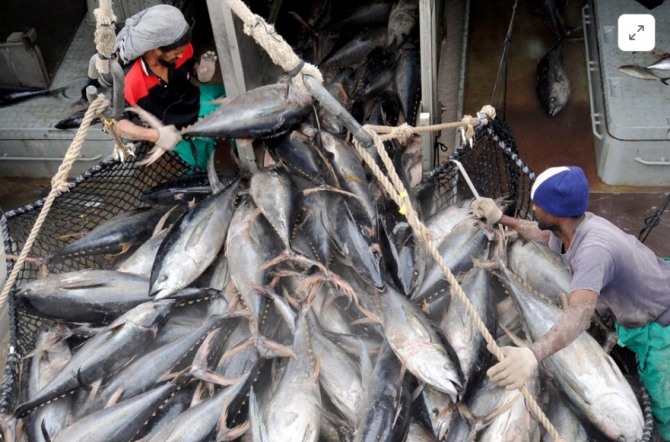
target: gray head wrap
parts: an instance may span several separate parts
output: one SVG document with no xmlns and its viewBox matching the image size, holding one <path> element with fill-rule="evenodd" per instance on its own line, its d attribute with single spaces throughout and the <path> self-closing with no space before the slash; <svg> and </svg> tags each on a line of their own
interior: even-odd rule
<svg viewBox="0 0 670 442">
<path fill-rule="evenodd" d="M 121 61 L 125 63 L 137 58 L 148 51 L 169 45 L 174 43 L 186 33 L 189 27 L 187 22 L 179 9 L 171 5 L 160 4 L 141 11 L 127 19 L 124 26 L 117 35 L 115 49 Z"/>
</svg>

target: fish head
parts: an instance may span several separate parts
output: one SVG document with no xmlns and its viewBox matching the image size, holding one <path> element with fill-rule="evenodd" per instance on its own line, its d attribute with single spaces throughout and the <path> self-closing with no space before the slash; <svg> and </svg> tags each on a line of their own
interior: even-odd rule
<svg viewBox="0 0 670 442">
<path fill-rule="evenodd" d="M 557 81 L 552 83 L 549 92 L 549 94 L 546 98 L 546 104 L 542 105 L 544 109 L 549 115 L 554 116 L 563 109 L 566 105 L 571 92 L 570 84 L 566 81 Z"/>
<path fill-rule="evenodd" d="M 637 441 L 641 439 L 644 431 L 644 418 L 640 406 L 636 400 L 625 395 L 613 393 L 600 398 L 593 405 L 589 414 L 597 417 L 598 427 L 610 440 L 625 441 Z"/>
</svg>

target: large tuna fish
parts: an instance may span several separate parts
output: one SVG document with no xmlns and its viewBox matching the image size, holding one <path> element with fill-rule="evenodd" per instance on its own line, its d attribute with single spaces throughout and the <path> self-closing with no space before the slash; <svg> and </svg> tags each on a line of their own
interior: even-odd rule
<svg viewBox="0 0 670 442">
<path fill-rule="evenodd" d="M 589 421 L 607 437 L 613 440 L 636 441 L 642 437 L 644 426 L 643 415 L 636 397 L 630 385 L 617 365 L 592 336 L 583 331 L 571 344 L 545 359 L 541 365 L 578 413 Z M 532 339 L 536 340 L 550 330 L 563 314 L 561 309 L 535 295 L 503 265 L 500 273 L 502 282 L 506 285 L 521 311 L 524 323 Z"/>
<path fill-rule="evenodd" d="M 442 334 L 416 305 L 387 285 L 387 290 L 380 295 L 381 301 L 382 324 L 386 338 L 398 357 L 412 374 L 421 380 L 449 396 L 455 403 L 463 390 L 463 374 L 458 359 L 453 350 Z"/>
<path fill-rule="evenodd" d="M 222 99 L 218 108 L 201 120 L 181 130 L 182 136 L 199 137 L 250 138 L 264 138 L 278 136 L 285 133 L 304 119 L 311 109 L 312 103 L 312 97 L 289 83 L 277 83 L 259 87 L 248 91 L 244 94 L 237 97 Z"/>
<path fill-rule="evenodd" d="M 61 321 L 83 323 L 104 324 L 112 321 L 132 308 L 152 299 L 148 296 L 149 290 L 149 279 L 143 276 L 108 270 L 83 270 L 51 275 L 45 278 L 31 281 L 24 285 L 21 290 L 16 296 L 27 304 L 41 315 Z"/>
<path fill-rule="evenodd" d="M 235 201 L 239 184 L 238 179 L 224 190 L 208 198 L 183 215 L 170 231 L 158 250 L 157 257 L 152 269 L 151 278 L 150 296 L 160 299 L 167 297 L 186 287 L 205 271 L 208 266 L 215 260 L 225 241 L 229 224 L 233 214 Z"/>
</svg>

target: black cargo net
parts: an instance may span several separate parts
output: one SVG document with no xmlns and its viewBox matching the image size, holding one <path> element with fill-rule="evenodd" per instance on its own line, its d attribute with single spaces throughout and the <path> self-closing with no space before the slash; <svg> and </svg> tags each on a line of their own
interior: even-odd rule
<svg viewBox="0 0 670 442">
<path fill-rule="evenodd" d="M 461 163 L 479 196 L 503 200 L 507 208 L 507 214 L 521 218 L 532 219 L 530 188 L 535 175 L 520 158 L 512 135 L 506 123 L 500 120 L 494 120 L 491 124 L 477 131 L 471 146 L 467 144 L 460 146 L 449 159 L 432 171 L 424 180 L 422 184 L 424 188 L 429 189 L 435 200 L 431 206 L 436 210 L 474 197 L 470 187 L 455 161 Z M 423 213 L 425 218 L 433 213 Z"/>
<path fill-rule="evenodd" d="M 19 273 L 7 301 L 10 324 L 10 351 L 8 355 L 3 394 L 0 400 L 0 410 L 7 412 L 14 403 L 12 396 L 17 383 L 20 357 L 33 349 L 36 330 L 44 323 L 42 319 L 16 304 L 14 297 L 18 289 L 25 283 L 39 277 L 39 258 L 43 259 L 76 239 L 76 234 L 88 232 L 102 222 L 128 210 L 146 206 L 138 197 L 148 189 L 159 184 L 200 171 L 187 165 L 175 156 L 163 155 L 155 164 L 140 167 L 136 165 L 136 161 L 143 158 L 148 145 L 140 144 L 137 150 L 137 156 L 121 163 L 108 158 L 75 179 L 69 185 L 69 190 L 56 198 L 31 250 L 30 259 Z M 1 223 L 6 254 L 18 257 L 46 200 L 41 199 L 36 202 L 8 212 L 1 218 Z M 49 265 L 49 272 L 60 273 L 85 269 L 105 269 L 105 257 L 88 255 L 64 259 Z M 14 260 L 7 259 L 7 275 L 12 271 Z"/>
</svg>

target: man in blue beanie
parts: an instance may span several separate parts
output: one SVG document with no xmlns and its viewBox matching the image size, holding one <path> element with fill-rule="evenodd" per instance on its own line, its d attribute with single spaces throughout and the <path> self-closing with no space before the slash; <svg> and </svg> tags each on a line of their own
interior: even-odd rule
<svg viewBox="0 0 670 442">
<path fill-rule="evenodd" d="M 650 395 L 651 403 L 659 434 L 666 440 L 670 440 L 670 326 L 670 262 L 666 262 L 632 235 L 626 233 L 605 219 L 587 211 L 589 200 L 589 184 L 582 169 L 575 166 L 549 168 L 537 177 L 531 189 L 532 208 L 536 222 L 506 216 L 491 198 L 481 198 L 473 203 L 473 214 L 491 224 L 499 223 L 515 230 L 528 239 L 545 242 L 564 259 L 572 274 L 569 301 L 560 320 L 544 335 L 528 347 L 502 347 L 505 358 L 487 371 L 488 376 L 500 386 L 513 390 L 521 387 L 537 367 L 538 363 L 568 345 L 590 326 L 590 321 L 596 309 L 603 315 L 612 315 L 619 338 L 619 344 L 629 348 L 637 354 L 639 375 Z"/>
</svg>

